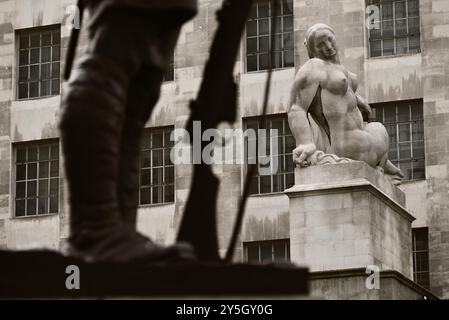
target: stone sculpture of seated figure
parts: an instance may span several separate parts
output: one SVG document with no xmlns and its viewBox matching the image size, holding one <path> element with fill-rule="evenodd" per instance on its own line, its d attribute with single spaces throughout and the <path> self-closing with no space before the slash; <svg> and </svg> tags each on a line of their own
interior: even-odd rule
<svg viewBox="0 0 449 320">
<path fill-rule="evenodd" d="M 293 152 L 294 162 L 302 167 L 312 165 L 343 162 L 354 160 L 363 161 L 372 167 L 378 168 L 391 177 L 393 184 L 399 184 L 403 177 L 402 172 L 388 160 L 389 138 L 385 127 L 379 122 L 367 122 L 371 112 L 371 108 L 357 92 L 357 77 L 340 64 L 334 31 L 331 27 L 324 24 L 316 24 L 307 31 L 305 44 L 310 58 L 297 72 L 291 92 L 291 99 L 288 112 L 289 124 L 296 141 L 296 148 Z"/>
</svg>

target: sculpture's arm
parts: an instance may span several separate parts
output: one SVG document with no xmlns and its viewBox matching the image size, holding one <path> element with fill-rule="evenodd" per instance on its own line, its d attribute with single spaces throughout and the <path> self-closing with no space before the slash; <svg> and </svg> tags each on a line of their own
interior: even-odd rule
<svg viewBox="0 0 449 320">
<path fill-rule="evenodd" d="M 372 111 L 370 106 L 369 105 L 360 95 L 357 91 L 358 87 L 357 77 L 355 73 L 349 72 L 349 74 L 351 81 L 351 86 L 356 96 L 357 100 L 357 106 L 362 114 L 363 120 L 367 122 L 371 116 Z"/>
<path fill-rule="evenodd" d="M 356 92 L 357 104 L 357 105 L 362 114 L 363 119 L 366 123 L 370 119 L 372 112 L 372 110 L 368 103 L 357 93 Z"/>
<path fill-rule="evenodd" d="M 292 87 L 288 112 L 288 119 L 290 127 L 296 141 L 297 148 L 293 152 L 293 160 L 301 166 L 306 166 L 310 164 L 306 160 L 316 152 L 316 146 L 313 140 L 313 135 L 307 115 L 308 110 L 318 90 L 320 82 L 316 71 L 312 72 L 311 64 L 307 64 L 297 72 L 295 81 Z"/>
</svg>

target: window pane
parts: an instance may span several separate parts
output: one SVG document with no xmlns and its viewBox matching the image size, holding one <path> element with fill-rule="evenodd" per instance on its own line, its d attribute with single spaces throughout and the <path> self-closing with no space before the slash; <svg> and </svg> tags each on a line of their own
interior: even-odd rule
<svg viewBox="0 0 449 320">
<path fill-rule="evenodd" d="M 60 46 L 53 46 L 52 49 L 52 61 L 59 61 L 60 59 Z"/>
<path fill-rule="evenodd" d="M 413 145 L 413 157 L 416 158 L 423 158 L 425 154 L 424 153 L 424 144 L 421 140 L 421 142 L 414 142 Z"/>
<path fill-rule="evenodd" d="M 30 63 L 32 64 L 36 64 L 40 62 L 40 49 L 38 48 L 34 48 L 36 49 L 31 49 L 30 54 Z"/>
<path fill-rule="evenodd" d="M 377 40 L 379 41 L 371 41 L 370 44 L 370 56 L 373 57 L 377 57 L 382 55 L 381 44 L 381 40 Z"/>
<path fill-rule="evenodd" d="M 291 187 L 294 185 L 294 173 L 290 173 L 285 175 L 286 184 L 286 188 L 290 188 Z"/>
<path fill-rule="evenodd" d="M 174 185 L 168 185 L 164 187 L 164 202 L 174 202 Z"/>
<path fill-rule="evenodd" d="M 385 2 L 383 3 L 382 4 L 382 19 L 385 20 L 389 19 L 393 19 L 393 3 Z"/>
<path fill-rule="evenodd" d="M 394 34 L 394 29 L 393 20 L 389 20 L 387 21 L 383 21 L 382 25 L 383 35 L 384 37 L 388 38 L 392 38 Z"/>
<path fill-rule="evenodd" d="M 282 0 L 282 13 L 285 15 L 289 15 L 293 14 L 293 0 Z"/>
<path fill-rule="evenodd" d="M 409 37 L 409 44 L 410 42 L 409 48 L 409 52 L 412 53 L 418 53 L 420 50 L 420 39 L 419 35 L 415 35 L 417 36 L 413 36 Z"/>
<path fill-rule="evenodd" d="M 152 166 L 162 166 L 163 164 L 163 150 L 153 150 L 152 153 Z"/>
<path fill-rule="evenodd" d="M 293 50 L 289 50 L 284 52 L 284 67 L 293 67 L 294 65 L 294 59 Z"/>
<path fill-rule="evenodd" d="M 16 200 L 15 205 L 15 216 L 20 217 L 25 215 L 25 200 Z"/>
<path fill-rule="evenodd" d="M 419 35 L 420 31 L 419 20 L 420 22 L 419 17 L 414 17 L 416 18 L 409 18 L 408 20 L 409 28 L 409 32 L 411 35 L 415 35 L 415 36 Z"/>
<path fill-rule="evenodd" d="M 404 180 L 411 180 L 412 178 L 412 171 L 411 162 L 409 161 L 405 162 L 400 162 L 399 166 L 404 175 Z"/>
<path fill-rule="evenodd" d="M 51 161 L 50 164 L 50 177 L 58 177 L 59 175 L 59 161 Z"/>
<path fill-rule="evenodd" d="M 272 247 L 271 243 L 269 244 L 265 244 L 261 245 L 260 252 L 261 250 L 261 261 L 264 262 L 269 262 L 273 261 L 272 251 Z"/>
<path fill-rule="evenodd" d="M 26 182 L 17 182 L 16 185 L 16 198 L 24 198 L 26 195 Z"/>
<path fill-rule="evenodd" d="M 151 162 L 150 151 L 148 150 L 141 152 L 141 167 L 146 168 L 144 167 L 149 167 L 151 166 Z"/>
<path fill-rule="evenodd" d="M 396 36 L 406 35 L 407 33 L 407 19 L 399 19 L 401 20 L 396 20 Z"/>
<path fill-rule="evenodd" d="M 267 176 L 261 176 L 260 179 L 260 193 L 271 193 L 271 176 L 269 175 Z"/>
<path fill-rule="evenodd" d="M 287 261 L 288 259 L 287 255 L 286 244 L 283 242 L 278 241 L 280 242 L 274 242 L 274 260 L 277 261 Z"/>
<path fill-rule="evenodd" d="M 41 84 L 41 96 L 46 96 L 50 95 L 50 81 L 42 81 Z"/>
<path fill-rule="evenodd" d="M 247 36 L 256 36 L 257 34 L 257 21 L 253 20 L 247 22 Z"/>
<path fill-rule="evenodd" d="M 413 162 L 413 179 L 425 179 L 425 161 L 424 159 L 420 159 Z"/>
<path fill-rule="evenodd" d="M 143 185 L 150 185 L 151 177 L 151 173 L 149 169 L 143 169 L 145 170 L 141 170 L 141 179 L 140 184 Z"/>
<path fill-rule="evenodd" d="M 51 45 L 51 32 L 47 32 L 42 34 L 42 46 L 46 46 Z"/>
<path fill-rule="evenodd" d="M 253 71 L 257 71 L 258 70 L 257 65 L 257 55 L 253 55 L 251 56 L 247 56 L 247 71 L 249 72 Z"/>
<path fill-rule="evenodd" d="M 152 187 L 152 193 L 153 197 L 152 202 L 153 204 L 162 203 L 163 201 L 162 194 L 163 188 L 162 186 Z"/>
<path fill-rule="evenodd" d="M 42 64 L 41 67 L 41 79 L 46 80 L 46 79 L 50 79 L 50 64 Z"/>
<path fill-rule="evenodd" d="M 19 45 L 21 49 L 29 48 L 29 44 L 30 38 L 29 40 L 29 35 L 21 35 L 19 38 Z"/>
<path fill-rule="evenodd" d="M 16 180 L 25 180 L 26 178 L 26 164 L 20 164 L 22 165 L 17 165 L 16 174 Z"/>
<path fill-rule="evenodd" d="M 154 133 L 152 136 L 152 148 L 158 148 L 163 147 L 163 134 L 161 133 Z"/>
<path fill-rule="evenodd" d="M 284 39 L 283 37 L 284 43 L 284 49 L 290 49 L 294 47 L 293 34 L 294 33 L 286 33 L 288 34 L 284 34 Z"/>
<path fill-rule="evenodd" d="M 52 85 L 51 94 L 54 95 L 58 95 L 60 91 L 60 81 L 59 79 L 57 80 L 52 80 L 51 85 Z"/>
<path fill-rule="evenodd" d="M 174 181 L 174 166 L 170 166 L 165 169 L 165 176 L 164 183 L 173 183 Z"/>
<path fill-rule="evenodd" d="M 143 204 L 150 204 L 151 200 L 150 199 L 150 188 L 142 188 L 140 191 L 140 203 Z"/>
<path fill-rule="evenodd" d="M 247 256 L 248 262 L 260 262 L 259 253 L 259 247 L 257 246 L 248 246 L 247 249 Z"/>
<path fill-rule="evenodd" d="M 162 184 L 163 182 L 163 168 L 155 168 L 157 169 L 153 169 L 152 174 L 153 174 L 152 179 L 152 183 L 153 185 L 158 184 Z"/>
<path fill-rule="evenodd" d="M 399 127 L 399 138 L 400 142 L 410 141 L 410 126 L 407 122 L 407 124 L 400 124 Z"/>
<path fill-rule="evenodd" d="M 383 51 L 383 55 L 386 56 L 393 55 L 394 53 L 394 40 L 392 39 L 390 40 L 384 40 L 383 42 L 384 46 Z"/>
<path fill-rule="evenodd" d="M 29 67 L 20 67 L 19 70 L 19 82 L 28 81 L 28 73 Z M 27 93 L 27 84 L 25 84 L 26 86 L 26 95 Z"/>
<path fill-rule="evenodd" d="M 53 32 L 52 43 L 55 44 L 60 44 L 60 40 L 61 36 L 60 35 L 60 31 L 58 30 L 59 31 L 55 31 Z"/>
<path fill-rule="evenodd" d="M 405 18 L 406 16 L 406 5 L 405 1 L 395 1 L 395 16 L 397 19 L 400 18 Z"/>
<path fill-rule="evenodd" d="M 256 177 L 255 177 L 251 178 L 251 180 L 249 190 L 250 190 L 249 193 L 252 194 L 256 194 L 260 193 L 258 191 L 258 178 Z"/>
<path fill-rule="evenodd" d="M 265 17 L 269 17 L 269 3 L 267 0 L 263 0 L 258 2 L 258 17 L 260 18 Z"/>
<path fill-rule="evenodd" d="M 48 62 L 50 61 L 51 51 L 51 47 L 43 47 L 41 50 L 41 62 Z"/>
<path fill-rule="evenodd" d="M 52 66 L 52 78 L 58 78 L 59 80 L 60 76 L 60 64 L 59 62 L 57 63 L 53 63 Z"/>
<path fill-rule="evenodd" d="M 31 181 L 27 182 L 27 197 L 33 197 L 37 195 L 37 181 Z"/>
<path fill-rule="evenodd" d="M 247 41 L 247 52 L 248 54 L 252 53 L 256 53 L 257 51 L 257 38 L 248 38 Z"/>
<path fill-rule="evenodd" d="M 28 215 L 35 215 L 36 213 L 36 199 L 34 198 L 32 199 L 27 199 L 26 204 L 27 202 L 27 206 L 26 213 Z"/>
<path fill-rule="evenodd" d="M 34 97 L 38 97 L 39 95 L 39 82 L 31 82 L 29 88 L 29 96 L 30 98 Z"/>
<path fill-rule="evenodd" d="M 45 162 L 40 162 L 39 165 L 39 178 L 48 178 L 49 176 L 49 162 L 47 161 Z"/>
<path fill-rule="evenodd" d="M 58 208 L 58 196 L 54 196 L 50 197 L 50 208 L 49 213 L 57 213 L 59 211 Z"/>
<path fill-rule="evenodd" d="M 404 159 L 410 159 L 411 157 L 411 152 L 410 143 L 400 143 L 399 146 L 399 155 L 401 160 Z"/>
<path fill-rule="evenodd" d="M 59 144 L 54 144 L 52 145 L 51 146 L 51 151 L 50 155 L 51 159 L 59 159 Z"/>
<path fill-rule="evenodd" d="M 293 16 L 289 16 L 291 17 L 284 17 L 283 24 L 283 31 L 285 32 L 289 32 L 293 31 Z"/>
<path fill-rule="evenodd" d="M 19 65 L 25 65 L 29 64 L 29 51 L 27 50 L 21 50 L 19 54 Z"/>
<path fill-rule="evenodd" d="M 27 166 L 27 179 L 36 179 L 37 177 L 37 163 L 29 163 Z"/>
<path fill-rule="evenodd" d="M 35 81 L 39 80 L 39 65 L 34 65 L 30 67 L 30 79 L 31 81 Z"/>
<path fill-rule="evenodd" d="M 265 35 L 269 34 L 269 19 L 263 19 L 259 20 L 259 35 Z"/>
<path fill-rule="evenodd" d="M 41 197 L 47 197 L 49 194 L 49 180 L 45 179 L 41 179 L 40 181 L 39 179 L 39 185 L 38 196 Z"/>
<path fill-rule="evenodd" d="M 267 54 L 260 54 L 259 57 L 259 70 L 264 70 L 269 68 L 269 55 Z"/>
<path fill-rule="evenodd" d="M 31 34 L 31 47 L 39 47 L 41 45 L 40 42 L 40 33 L 33 33 L 35 34 Z"/>
<path fill-rule="evenodd" d="M 26 148 L 20 147 L 17 148 L 16 161 L 19 162 L 25 162 L 26 160 L 26 152 L 27 152 Z"/>
<path fill-rule="evenodd" d="M 418 0 L 409 0 L 408 3 L 408 13 L 409 17 L 418 16 L 419 16 L 419 4 Z"/>
<path fill-rule="evenodd" d="M 47 197 L 43 198 L 39 197 L 38 200 L 38 214 L 44 214 L 48 213 L 48 199 Z"/>
<path fill-rule="evenodd" d="M 57 178 L 53 179 L 50 179 L 50 195 L 55 195 L 59 194 L 59 179 Z"/>
<path fill-rule="evenodd" d="M 270 40 L 269 36 L 264 36 L 259 38 L 259 52 L 265 52 L 269 51 L 270 45 L 269 47 Z"/>
</svg>

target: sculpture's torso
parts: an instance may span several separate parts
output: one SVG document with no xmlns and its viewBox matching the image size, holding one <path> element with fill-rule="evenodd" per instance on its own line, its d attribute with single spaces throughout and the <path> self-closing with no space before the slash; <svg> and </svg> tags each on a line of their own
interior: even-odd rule
<svg viewBox="0 0 449 320">
<path fill-rule="evenodd" d="M 329 126 L 331 147 L 331 152 L 341 157 L 345 157 L 365 161 L 373 165 L 378 161 L 380 150 L 376 150 L 373 146 L 378 145 L 373 140 L 372 130 L 379 131 L 377 136 L 384 140 L 388 138 L 384 129 L 378 128 L 375 124 L 366 126 L 363 121 L 362 115 L 357 105 L 357 98 L 355 92 L 357 89 L 357 83 L 356 76 L 348 71 L 344 66 L 319 59 L 313 59 L 307 62 L 314 65 L 310 68 L 314 74 L 314 80 L 319 82 L 321 93 L 320 99 L 315 99 L 308 111 L 319 115 L 321 109 L 323 118 L 321 122 L 325 120 Z"/>
</svg>

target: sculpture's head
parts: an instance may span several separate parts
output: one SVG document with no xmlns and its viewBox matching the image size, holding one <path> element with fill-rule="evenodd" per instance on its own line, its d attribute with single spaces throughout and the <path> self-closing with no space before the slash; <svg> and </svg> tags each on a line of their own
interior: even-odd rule
<svg viewBox="0 0 449 320">
<path fill-rule="evenodd" d="M 306 34 L 305 44 L 308 50 L 309 58 L 319 58 L 323 60 L 333 60 L 337 58 L 338 52 L 338 48 L 336 42 L 335 34 L 332 28 L 325 24 L 316 24 L 309 28 Z"/>
</svg>

